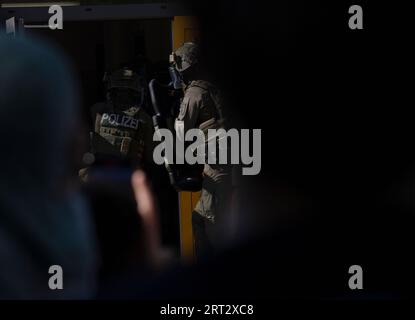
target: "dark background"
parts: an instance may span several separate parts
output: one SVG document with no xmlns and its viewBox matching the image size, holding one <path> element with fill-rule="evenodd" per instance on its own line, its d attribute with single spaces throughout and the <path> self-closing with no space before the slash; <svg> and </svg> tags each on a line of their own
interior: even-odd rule
<svg viewBox="0 0 415 320">
<path fill-rule="evenodd" d="M 167 18 L 160 19 L 120 20 L 88 21 L 70 21 L 64 22 L 64 31 L 44 29 L 25 29 L 28 35 L 32 34 L 46 38 L 51 41 L 68 55 L 79 77 L 86 125 L 92 125 L 89 109 L 97 102 L 106 101 L 105 88 L 103 81 L 105 72 L 112 72 L 124 66 L 137 67 L 146 76 L 150 79 L 165 71 L 168 66 L 168 57 L 171 51 L 171 19 Z"/>
<path fill-rule="evenodd" d="M 400 1 L 388 4 L 381 1 L 278 1 L 271 2 L 227 1 L 210 1 L 195 7 L 202 15 L 202 38 L 208 66 L 227 94 L 243 128 L 262 128 L 262 173 L 258 176 L 246 179 L 243 212 L 262 225 L 272 225 L 271 236 L 261 241 L 262 254 L 252 252 L 252 261 L 243 267 L 265 274 L 261 283 L 275 289 L 284 298 L 289 290 L 293 295 L 375 297 L 411 297 L 413 282 L 411 248 L 414 241 L 414 170 L 412 98 L 411 81 L 413 52 L 410 44 L 412 20 L 405 15 L 411 11 Z M 347 288 L 348 266 L 359 263 L 365 272 L 365 294 L 353 293 Z M 348 8 L 355 3 L 363 7 L 364 30 L 350 30 L 348 26 Z"/>
</svg>

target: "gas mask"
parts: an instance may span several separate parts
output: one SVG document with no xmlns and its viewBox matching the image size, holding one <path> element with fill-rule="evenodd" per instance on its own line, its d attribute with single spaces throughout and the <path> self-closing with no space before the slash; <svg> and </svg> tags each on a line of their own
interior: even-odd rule
<svg viewBox="0 0 415 320">
<path fill-rule="evenodd" d="M 178 90 L 183 88 L 184 84 L 183 78 L 182 75 L 177 69 L 178 64 L 180 64 L 181 58 L 174 53 L 172 53 L 169 58 L 169 61 L 171 65 L 168 69 L 170 77 L 172 82 L 170 83 L 172 84 L 174 89 Z"/>
<path fill-rule="evenodd" d="M 183 88 L 183 80 L 181 75 L 174 66 L 170 66 L 168 69 L 171 80 L 171 84 L 175 90 L 179 90 Z"/>
</svg>

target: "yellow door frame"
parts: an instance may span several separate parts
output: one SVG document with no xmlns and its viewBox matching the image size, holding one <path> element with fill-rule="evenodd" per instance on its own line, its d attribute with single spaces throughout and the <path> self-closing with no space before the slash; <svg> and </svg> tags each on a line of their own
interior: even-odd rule
<svg viewBox="0 0 415 320">
<path fill-rule="evenodd" d="M 200 197 L 200 192 L 179 192 L 180 232 L 180 243 L 182 260 L 186 262 L 190 262 L 194 260 L 194 242 L 192 228 L 192 212 L 196 204 Z M 173 51 L 183 45 L 184 42 L 197 41 L 199 40 L 199 30 L 196 18 L 191 16 L 175 16 L 172 21 L 172 39 Z"/>
</svg>

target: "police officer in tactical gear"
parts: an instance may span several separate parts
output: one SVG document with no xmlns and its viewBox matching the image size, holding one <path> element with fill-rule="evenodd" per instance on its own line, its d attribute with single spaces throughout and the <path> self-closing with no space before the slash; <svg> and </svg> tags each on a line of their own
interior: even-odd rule
<svg viewBox="0 0 415 320">
<path fill-rule="evenodd" d="M 154 163 L 153 158 L 154 143 L 153 138 L 154 129 L 152 120 L 145 110 L 146 105 L 149 101 L 146 89 L 147 85 L 144 77 L 137 73 L 129 67 L 125 67 L 105 76 L 104 80 L 107 90 L 107 98 L 105 102 L 95 104 L 90 111 L 94 125 L 93 139 L 91 141 L 91 153 L 95 156 L 92 165 L 96 169 L 80 173 L 82 181 L 87 182 L 86 191 L 90 198 L 96 221 L 100 234 L 121 233 L 119 239 L 114 243 L 108 244 L 105 237 L 99 239 L 102 243 L 102 251 L 104 255 L 103 269 L 112 272 L 115 263 L 111 257 L 115 250 L 119 254 L 127 252 L 132 243 L 122 243 L 128 239 L 135 239 L 135 235 L 126 230 L 122 231 L 123 226 L 135 223 L 136 213 L 131 204 L 134 200 L 131 195 L 130 169 L 134 170 L 138 168 L 145 170 L 159 201 L 159 207 L 162 242 L 171 249 L 179 248 L 179 226 L 178 215 L 171 214 L 171 204 L 175 204 L 177 200 L 177 195 L 174 190 L 170 190 L 165 170 Z M 112 210 L 107 216 L 109 206 L 114 206 L 115 202 L 123 205 L 117 213 L 117 220 L 113 222 Z M 117 261 L 118 269 L 126 260 Z M 110 201 L 111 205 L 104 202 Z"/>
<path fill-rule="evenodd" d="M 132 167 L 142 167 L 146 164 L 152 163 L 153 141 L 153 129 L 151 117 L 144 110 L 144 105 L 146 101 L 145 94 L 145 84 L 143 78 L 128 68 L 124 68 L 104 77 L 107 87 L 107 101 L 104 103 L 99 103 L 93 106 L 94 129 L 95 135 L 99 137 L 93 140 L 92 147 L 96 153 L 107 154 L 113 156 L 117 156 L 128 161 Z"/>
<path fill-rule="evenodd" d="M 176 50 L 170 57 L 170 61 L 183 85 L 184 96 L 181 102 L 179 114 L 175 122 L 176 138 L 184 140 L 184 136 L 188 129 L 198 128 L 204 132 L 206 137 L 208 129 L 215 129 L 224 128 L 224 120 L 221 99 L 216 87 L 203 78 L 200 66 L 200 50 L 197 44 L 188 42 Z M 211 252 L 217 247 L 221 238 L 219 225 L 226 219 L 226 215 L 229 209 L 232 185 L 231 180 L 231 166 L 221 164 L 213 165 L 205 164 L 203 172 L 203 180 L 201 196 L 192 214 L 193 233 L 195 238 L 196 256 L 200 257 Z"/>
</svg>

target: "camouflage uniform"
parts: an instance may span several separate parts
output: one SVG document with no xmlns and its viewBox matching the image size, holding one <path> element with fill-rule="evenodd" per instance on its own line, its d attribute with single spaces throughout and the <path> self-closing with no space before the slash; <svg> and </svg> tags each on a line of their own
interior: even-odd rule
<svg viewBox="0 0 415 320">
<path fill-rule="evenodd" d="M 183 126 L 183 133 L 192 128 L 198 128 L 206 134 L 208 129 L 217 129 L 221 128 L 218 112 L 214 99 L 211 98 L 215 93 L 215 88 L 208 81 L 195 80 L 185 87 L 185 94 L 180 107 L 180 111 L 176 121 L 176 128 Z M 213 165 L 205 164 L 203 174 L 204 176 L 200 199 L 197 204 L 194 210 L 202 216 L 214 223 L 218 212 L 222 212 L 226 210 L 228 200 L 231 187 L 230 168 L 228 165 Z"/>
<path fill-rule="evenodd" d="M 176 133 L 181 140 L 189 129 L 198 128 L 204 132 L 206 137 L 207 129 L 216 129 L 223 128 L 223 118 L 220 101 L 220 96 L 216 88 L 210 83 L 206 81 L 197 79 L 197 73 L 192 69 L 191 81 L 187 81 L 186 76 L 186 70 L 190 70 L 194 65 L 198 63 L 198 47 L 192 43 L 186 43 L 171 56 L 171 61 L 185 84 L 184 91 L 184 95 L 180 107 L 180 111 L 175 123 Z M 196 205 L 192 218 L 193 226 L 193 232 L 195 236 L 196 254 L 198 256 L 205 254 L 214 246 L 218 230 L 217 223 L 224 219 L 229 206 L 232 187 L 231 176 L 231 170 L 229 165 L 213 165 L 205 164 L 203 174 L 204 175 L 200 199 Z"/>
</svg>

